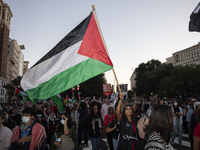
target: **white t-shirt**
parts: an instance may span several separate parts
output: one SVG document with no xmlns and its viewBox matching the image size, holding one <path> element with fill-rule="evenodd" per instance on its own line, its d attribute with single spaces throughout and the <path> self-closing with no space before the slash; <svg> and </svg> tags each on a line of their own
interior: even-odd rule
<svg viewBox="0 0 200 150">
<path fill-rule="evenodd" d="M 108 109 L 109 107 L 113 107 L 114 110 L 114 104 L 111 103 L 110 105 L 103 104 L 102 107 L 102 119 L 104 120 L 105 115 L 109 114 L 108 113 Z"/>
<path fill-rule="evenodd" d="M 9 128 L 5 127 L 4 126 L 2 133 L 0 135 L 0 150 L 4 150 L 5 148 L 10 146 L 10 142 L 12 134 L 12 132 Z"/>
</svg>

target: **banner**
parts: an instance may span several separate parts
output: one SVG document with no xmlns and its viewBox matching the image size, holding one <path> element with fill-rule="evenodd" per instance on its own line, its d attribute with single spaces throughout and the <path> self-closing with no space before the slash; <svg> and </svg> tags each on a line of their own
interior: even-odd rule
<svg viewBox="0 0 200 150">
<path fill-rule="evenodd" d="M 111 95 L 112 90 L 111 89 L 111 84 L 103 84 L 103 92 L 104 96 L 109 95 Z"/>
<path fill-rule="evenodd" d="M 128 84 L 121 84 L 119 85 L 121 90 L 121 91 L 124 96 L 124 100 L 127 100 L 128 98 L 128 90 L 127 90 L 128 88 Z M 116 87 L 116 95 L 117 101 L 119 98 L 119 90 L 117 85 Z"/>
</svg>

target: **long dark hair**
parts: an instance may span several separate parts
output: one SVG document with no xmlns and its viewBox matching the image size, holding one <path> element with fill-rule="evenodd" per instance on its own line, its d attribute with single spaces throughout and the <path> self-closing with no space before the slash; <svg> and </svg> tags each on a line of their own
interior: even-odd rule
<svg viewBox="0 0 200 150">
<path fill-rule="evenodd" d="M 99 106 L 96 102 L 93 106 L 92 104 L 91 110 L 91 113 L 90 114 L 93 119 L 95 115 L 94 112 L 94 107 L 97 106 L 98 107 L 98 111 L 96 115 L 97 115 L 98 118 L 101 118 L 101 115 Z"/>
<path fill-rule="evenodd" d="M 144 132 L 146 133 L 145 138 L 147 140 L 150 134 L 155 131 L 156 132 L 160 133 L 162 138 L 163 138 L 166 143 L 169 143 L 171 135 L 171 134 L 173 131 L 173 130 L 171 126 L 171 120 L 173 116 L 173 113 L 171 107 L 166 105 L 156 105 L 153 110 L 150 117 L 149 124 L 145 126 Z"/>
<path fill-rule="evenodd" d="M 131 118 L 134 124 L 135 124 L 135 113 L 131 105 L 126 105 L 123 109 L 122 116 L 126 118 L 127 119 L 128 119 L 125 113 L 126 107 L 131 107 L 132 113 L 132 114 Z"/>
<path fill-rule="evenodd" d="M 140 113 L 140 114 L 144 113 L 142 109 L 142 104 L 141 103 L 137 105 L 136 113 Z"/>
<path fill-rule="evenodd" d="M 70 114 L 66 112 L 67 113 L 61 113 L 59 117 L 58 126 L 58 130 L 63 132 L 64 134 L 64 125 L 60 123 L 60 119 L 62 115 L 64 115 L 68 118 L 67 125 L 69 130 L 73 124 L 73 122 Z"/>
<path fill-rule="evenodd" d="M 86 103 L 85 102 L 81 102 L 80 104 L 80 108 L 83 110 L 87 109 L 86 108 Z"/>
<path fill-rule="evenodd" d="M 197 122 L 200 123 L 200 109 L 198 109 L 195 111 Z"/>
<path fill-rule="evenodd" d="M 5 114 L 5 112 L 9 115 L 8 120 L 8 128 L 11 129 L 12 129 L 12 122 L 14 122 L 15 123 L 12 118 L 12 116 L 9 111 L 4 111 Z M 5 119 L 4 122 L 5 124 Z"/>
</svg>

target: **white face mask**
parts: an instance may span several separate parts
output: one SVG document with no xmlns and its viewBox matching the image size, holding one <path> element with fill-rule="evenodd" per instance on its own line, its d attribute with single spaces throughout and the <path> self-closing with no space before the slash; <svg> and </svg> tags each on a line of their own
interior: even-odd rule
<svg viewBox="0 0 200 150">
<path fill-rule="evenodd" d="M 65 121 L 65 119 L 64 121 L 63 119 L 59 122 L 64 125 Z"/>
<path fill-rule="evenodd" d="M 179 103 L 174 103 L 175 106 L 179 105 L 177 104 Z"/>
<path fill-rule="evenodd" d="M 25 124 L 28 124 L 26 123 L 30 122 L 30 117 L 23 116 L 22 118 L 22 122 Z"/>
</svg>

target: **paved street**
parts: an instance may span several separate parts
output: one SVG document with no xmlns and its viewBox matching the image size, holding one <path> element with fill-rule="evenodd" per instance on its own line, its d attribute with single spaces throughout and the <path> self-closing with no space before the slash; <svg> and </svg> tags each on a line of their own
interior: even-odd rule
<svg viewBox="0 0 200 150">
<path fill-rule="evenodd" d="M 188 134 L 183 134 L 182 141 L 182 146 L 179 146 L 178 141 L 178 137 L 175 139 L 174 150 L 190 150 L 190 143 Z M 105 135 L 104 133 L 103 137 L 100 147 L 101 150 L 108 150 L 108 147 L 106 145 L 106 140 Z M 92 150 L 92 145 L 89 139 L 88 146 L 90 147 L 86 148 L 82 148 L 82 150 Z M 83 141 L 82 141 L 83 143 L 85 142 Z M 84 146 L 83 144 L 82 146 Z M 81 150 L 80 148 L 79 150 Z"/>
</svg>

